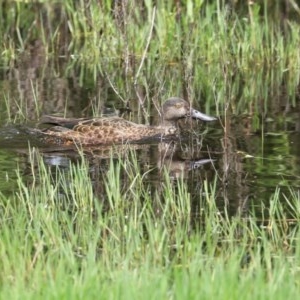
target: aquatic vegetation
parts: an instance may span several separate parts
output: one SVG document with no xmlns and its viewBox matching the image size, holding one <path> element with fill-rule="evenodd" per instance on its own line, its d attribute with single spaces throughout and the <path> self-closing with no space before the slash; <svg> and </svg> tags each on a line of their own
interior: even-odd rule
<svg viewBox="0 0 300 300">
<path fill-rule="evenodd" d="M 11 187 L 10 193 L 3 181 L 0 196 L 0 293 L 3 298 L 90 298 L 225 299 L 279 299 L 296 298 L 299 293 L 299 229 L 300 209 L 298 154 L 299 134 L 291 135 L 297 128 L 297 119 L 287 114 L 299 103 L 299 10 L 296 1 L 237 1 L 125 1 L 56 1 L 4 1 L 0 6 L 1 95 L 0 110 L 2 123 L 28 123 L 32 127 L 42 114 L 59 113 L 73 117 L 96 116 L 117 111 L 131 121 L 143 124 L 154 124 L 152 117 L 164 99 L 176 95 L 186 99 L 194 106 L 212 115 L 221 116 L 215 134 L 206 128 L 188 145 L 159 145 L 155 148 L 107 148 L 88 151 L 67 152 L 62 149 L 18 149 L 17 169 L 6 172 L 4 178 Z M 26 145 L 32 139 L 17 126 L 0 130 L 1 159 L 7 163 L 14 160 L 11 147 L 18 148 L 17 137 L 21 136 Z M 218 145 L 211 151 L 203 139 L 216 141 Z"/>
<path fill-rule="evenodd" d="M 261 206 L 261 216 L 257 216 L 250 207 L 241 211 L 234 216 L 229 216 L 226 206 L 221 210 L 216 205 L 216 185 L 203 182 L 194 208 L 187 183 L 183 178 L 171 179 L 166 168 L 162 173 L 162 177 L 155 190 L 151 190 L 145 178 L 149 171 L 143 172 L 136 163 L 135 152 L 129 152 L 126 156 L 111 160 L 105 171 L 101 168 L 97 178 L 95 165 L 91 166 L 83 155 L 78 164 L 73 164 L 67 169 L 50 170 L 36 150 L 32 149 L 29 162 L 32 172 L 30 181 L 24 182 L 19 170 L 18 187 L 15 194 L 8 198 L 1 197 L 1 225 L 0 236 L 1 270 L 0 275 L 1 293 L 11 297 L 19 293 L 28 297 L 44 294 L 51 298 L 61 295 L 74 295 L 92 296 L 98 293 L 108 297 L 117 297 L 122 289 L 127 291 L 125 297 L 137 297 L 143 294 L 164 297 L 176 296 L 195 297 L 200 294 L 218 298 L 228 295 L 236 299 L 248 289 L 255 287 L 250 298 L 274 295 L 278 299 L 298 293 L 297 279 L 299 255 L 299 194 L 291 189 L 289 194 L 282 193 L 278 187 L 273 196 L 270 209 Z M 288 205 L 289 214 L 283 213 L 282 198 Z M 97 184 L 98 193 L 94 192 Z M 263 215 L 268 210 L 268 216 Z"/>
<path fill-rule="evenodd" d="M 164 99 L 173 95 L 180 95 L 187 99 L 199 102 L 207 113 L 214 106 L 222 114 L 230 107 L 236 114 L 257 112 L 265 113 L 286 94 L 294 106 L 299 83 L 299 27 L 294 18 L 273 22 L 280 13 L 279 6 L 275 9 L 267 5 L 268 1 L 241 6 L 232 7 L 219 1 L 208 3 L 204 1 L 189 1 L 184 5 L 177 6 L 171 1 L 158 2 L 155 6 L 148 1 L 139 2 L 131 1 L 118 4 L 110 1 L 83 1 L 75 2 L 28 4 L 20 1 L 8 3 L 3 8 L 11 12 L 1 20 L 0 33 L 4 38 L 0 46 L 3 54 L 2 65 L 18 61 L 29 64 L 28 59 L 32 55 L 32 63 L 46 56 L 46 62 L 63 56 L 67 64 L 60 70 L 59 64 L 46 68 L 53 74 L 70 77 L 76 69 L 80 86 L 95 88 L 103 81 L 110 87 L 116 98 L 130 105 L 132 98 L 137 98 L 147 112 L 151 103 L 150 99 Z M 107 89 L 96 91 L 100 98 L 107 98 Z M 99 108 L 99 98 L 93 105 Z"/>
</svg>

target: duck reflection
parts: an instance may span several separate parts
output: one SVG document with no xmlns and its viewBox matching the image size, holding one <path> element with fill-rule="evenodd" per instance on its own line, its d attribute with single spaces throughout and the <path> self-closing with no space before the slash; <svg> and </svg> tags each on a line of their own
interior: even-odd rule
<svg viewBox="0 0 300 300">
<path fill-rule="evenodd" d="M 151 181 L 160 181 L 161 177 L 165 171 L 169 174 L 171 180 L 182 178 L 188 178 L 190 172 L 205 165 L 209 165 L 213 167 L 213 159 L 208 156 L 201 155 L 196 158 L 193 157 L 194 151 L 188 151 L 188 148 L 183 148 L 181 144 L 173 141 L 149 145 L 143 144 L 128 144 L 109 146 L 104 146 L 95 148 L 91 147 L 89 148 L 77 149 L 73 147 L 56 147 L 44 149 L 40 147 L 39 151 L 42 155 L 44 163 L 54 171 L 57 167 L 61 169 L 67 170 L 72 164 L 80 162 L 84 158 L 87 162 L 92 173 L 95 173 L 97 169 L 101 173 L 108 171 L 112 160 L 114 163 L 127 161 L 131 159 L 136 159 L 139 166 L 140 172 L 147 172 L 151 174 Z"/>
<path fill-rule="evenodd" d="M 184 158 L 182 149 L 178 143 L 172 142 L 167 143 L 158 143 L 158 151 L 157 166 L 159 171 L 162 172 L 162 170 L 166 169 L 171 179 L 181 178 L 179 177 L 187 178 L 190 171 L 201 167 L 206 164 L 212 164 L 214 160 L 210 158 L 197 158 L 199 159 Z"/>
</svg>

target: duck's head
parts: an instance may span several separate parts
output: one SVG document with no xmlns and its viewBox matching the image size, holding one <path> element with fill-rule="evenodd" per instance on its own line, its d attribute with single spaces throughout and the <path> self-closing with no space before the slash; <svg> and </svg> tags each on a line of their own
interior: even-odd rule
<svg viewBox="0 0 300 300">
<path fill-rule="evenodd" d="M 191 117 L 196 119 L 200 119 L 204 121 L 212 121 L 217 120 L 217 118 L 209 116 L 196 110 L 191 107 L 190 106 L 188 102 L 181 98 L 175 97 L 171 97 L 173 98 L 170 98 L 163 104 L 162 109 L 162 121 L 163 125 L 174 125 L 175 122 L 180 119 L 186 117 Z"/>
</svg>

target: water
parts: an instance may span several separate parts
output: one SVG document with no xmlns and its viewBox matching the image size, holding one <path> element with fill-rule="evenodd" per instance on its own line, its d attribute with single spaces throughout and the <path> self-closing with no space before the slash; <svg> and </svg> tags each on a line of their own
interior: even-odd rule
<svg viewBox="0 0 300 300">
<path fill-rule="evenodd" d="M 257 207 L 260 212 L 262 205 L 267 206 L 277 187 L 288 197 L 292 188 L 299 192 L 300 186 L 300 112 L 298 103 L 297 109 L 288 106 L 270 109 L 267 115 L 236 116 L 228 111 L 226 116 L 221 116 L 220 121 L 206 124 L 193 124 L 194 137 L 180 143 L 143 145 L 131 146 L 138 160 L 140 170 L 145 174 L 144 181 L 154 189 L 159 189 L 162 178 L 162 170 L 165 166 L 172 179 L 183 177 L 187 184 L 195 210 L 199 209 L 198 195 L 205 180 L 212 185 L 217 179 L 217 199 L 219 208 L 228 207 L 231 214 L 238 212 L 247 212 L 249 207 Z M 3 97 L 0 108 L 1 119 L 0 138 L 0 189 L 3 194 L 8 195 L 15 192 L 17 185 L 17 168 L 23 174 L 25 181 L 30 177 L 31 166 L 29 164 L 28 145 L 36 147 L 43 153 L 44 161 L 54 173 L 56 168 L 68 170 L 70 164 L 79 163 L 82 158 L 76 151 L 46 147 L 28 134 L 27 128 L 36 127 L 40 113 L 45 114 L 61 113 L 71 117 L 90 116 L 97 107 L 96 115 L 124 108 L 124 103 L 112 92 L 112 88 L 103 77 L 95 84 L 82 86 L 75 68 L 72 77 L 65 77 L 62 71 L 65 65 L 62 59 L 56 70 L 51 63 L 41 66 L 25 64 L 18 68 L 2 70 L 0 85 Z M 85 152 L 90 164 L 90 174 L 94 187 L 94 192 L 100 195 L 104 192 L 102 176 L 108 170 L 111 156 L 111 147 L 103 147 Z M 149 118 L 137 100 L 130 100 L 129 105 L 130 115 L 124 109 L 125 117 L 139 123 L 155 122 L 156 108 L 151 104 L 152 114 Z M 128 159 L 128 147 L 118 146 L 115 152 L 115 162 L 120 158 Z M 129 184 L 124 173 L 121 178 L 124 184 Z"/>
</svg>

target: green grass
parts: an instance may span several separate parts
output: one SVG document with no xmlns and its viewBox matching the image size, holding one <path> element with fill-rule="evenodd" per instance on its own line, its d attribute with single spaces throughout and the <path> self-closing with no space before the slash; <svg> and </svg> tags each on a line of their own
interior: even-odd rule
<svg viewBox="0 0 300 300">
<path fill-rule="evenodd" d="M 0 263 L 1 296 L 7 298 L 76 298 L 136 298 L 190 298 L 239 299 L 243 296 L 247 299 L 282 299 L 298 295 L 299 256 L 299 194 L 292 190 L 288 196 L 277 189 L 272 198 L 267 217 L 256 218 L 254 213 L 229 217 L 226 211 L 217 208 L 215 200 L 216 187 L 205 182 L 199 194 L 199 212 L 196 217 L 191 208 L 191 200 L 185 179 L 171 180 L 166 171 L 155 192 L 149 190 L 149 183 L 143 179 L 146 174 L 137 167 L 134 153 L 122 158 L 111 160 L 106 172 L 100 173 L 98 180 L 105 192 L 98 194 L 92 192 L 93 188 L 88 161 L 82 157 L 82 161 L 68 170 L 58 170 L 50 172 L 37 151 L 32 151 L 30 157 L 32 173 L 25 183 L 19 172 L 18 188 L 13 196 L 1 198 Z M 280 202 L 287 201 L 290 212 L 286 216 Z M 262 217 L 267 208 L 261 207 Z"/>
</svg>

